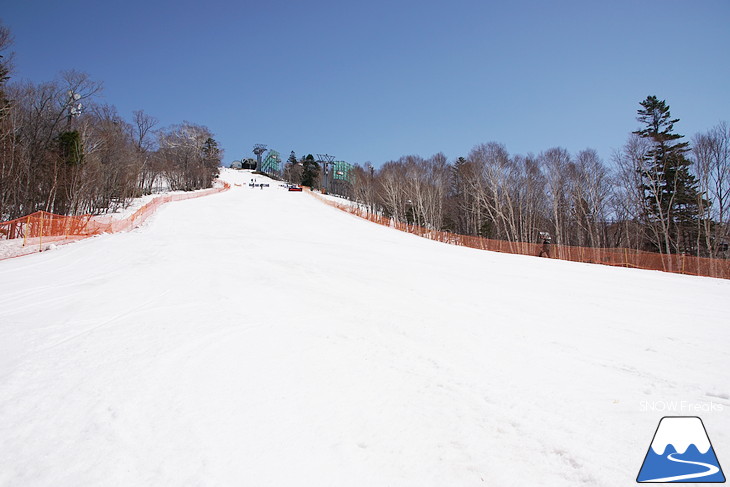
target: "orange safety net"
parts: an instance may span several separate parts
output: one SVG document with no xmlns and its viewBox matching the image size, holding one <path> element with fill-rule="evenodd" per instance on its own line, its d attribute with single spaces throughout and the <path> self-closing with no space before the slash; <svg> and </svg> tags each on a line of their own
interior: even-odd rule
<svg viewBox="0 0 730 487">
<path fill-rule="evenodd" d="M 116 233 L 130 230 L 140 225 L 161 206 L 169 202 L 196 198 L 226 191 L 230 188 L 230 184 L 222 181 L 222 186 L 196 192 L 171 194 L 155 198 L 124 219 L 115 219 L 109 216 L 96 216 L 90 215 L 70 216 L 58 215 L 43 211 L 39 211 L 23 217 L 0 223 L 0 240 L 22 239 L 22 245 L 28 250 L 14 255 L 21 255 L 43 250 L 43 245 L 51 243 L 64 243 L 106 233 Z"/>
<path fill-rule="evenodd" d="M 569 261 L 617 266 L 720 278 L 730 279 L 730 260 L 706 258 L 680 254 L 670 255 L 624 248 L 590 248 L 551 244 L 547 246 L 534 243 L 505 241 L 432 230 L 415 225 L 396 221 L 390 218 L 372 212 L 355 204 L 348 205 L 324 197 L 306 188 L 308 193 L 329 205 L 376 223 L 437 241 L 478 249 L 533 256 L 545 256 Z"/>
</svg>

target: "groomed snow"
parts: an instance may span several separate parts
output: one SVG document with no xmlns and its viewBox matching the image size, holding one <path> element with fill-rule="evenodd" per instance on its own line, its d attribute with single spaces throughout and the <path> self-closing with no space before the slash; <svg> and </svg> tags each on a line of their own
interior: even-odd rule
<svg viewBox="0 0 730 487">
<path fill-rule="evenodd" d="M 0 485 L 27 486 L 130 485 L 495 486 L 632 486 L 660 417 L 682 412 L 646 410 L 645 404 L 719 405 L 721 409 L 700 414 L 721 462 L 730 454 L 729 281 L 493 253 L 442 244 L 373 224 L 325 205 L 305 193 L 290 193 L 273 184 L 264 189 L 235 186 L 226 193 L 168 204 L 141 228 L 125 234 L 99 236 L 35 255 L 0 262 Z M 247 183 L 252 174 L 225 170 L 223 177 L 234 183 Z"/>
</svg>

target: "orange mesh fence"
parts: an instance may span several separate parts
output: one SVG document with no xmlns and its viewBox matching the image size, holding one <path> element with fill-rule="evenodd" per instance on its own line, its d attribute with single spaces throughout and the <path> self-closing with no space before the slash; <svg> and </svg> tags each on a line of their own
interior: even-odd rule
<svg viewBox="0 0 730 487">
<path fill-rule="evenodd" d="M 591 248 L 550 244 L 547 249 L 548 257 L 577 262 L 627 267 L 649 270 L 655 270 L 694 275 L 730 279 L 730 260 L 705 258 L 679 254 L 671 255 L 621 248 Z M 479 249 L 532 256 L 540 256 L 544 249 L 542 244 L 497 240 L 433 230 L 411 224 L 394 221 L 390 218 L 370 212 L 354 203 L 350 205 L 331 200 L 309 190 L 308 193 L 329 205 L 373 222 L 437 241 Z"/>
<path fill-rule="evenodd" d="M 37 251 L 43 250 L 43 245 L 51 243 L 64 243 L 100 234 L 121 232 L 130 230 L 140 225 L 161 206 L 169 202 L 196 198 L 226 191 L 230 188 L 230 184 L 222 181 L 222 186 L 196 192 L 171 194 L 155 198 L 137 210 L 127 218 L 118 219 L 108 216 L 94 216 L 90 215 L 70 216 L 57 215 L 49 212 L 41 211 L 16 219 L 0 223 L 0 241 L 13 239 L 15 243 L 22 242 L 23 251 L 14 252 L 11 256 L 23 255 Z M 0 254 L 0 259 L 5 258 Z"/>
</svg>

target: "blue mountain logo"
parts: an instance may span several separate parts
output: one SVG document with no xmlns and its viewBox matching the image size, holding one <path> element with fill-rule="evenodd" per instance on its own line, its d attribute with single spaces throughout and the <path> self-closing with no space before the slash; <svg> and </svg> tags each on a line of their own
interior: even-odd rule
<svg viewBox="0 0 730 487">
<path fill-rule="evenodd" d="M 682 483 L 686 482 L 701 483 L 724 483 L 726 480 L 700 417 L 674 417 L 668 416 L 661 419 L 636 480 L 640 483 Z"/>
</svg>

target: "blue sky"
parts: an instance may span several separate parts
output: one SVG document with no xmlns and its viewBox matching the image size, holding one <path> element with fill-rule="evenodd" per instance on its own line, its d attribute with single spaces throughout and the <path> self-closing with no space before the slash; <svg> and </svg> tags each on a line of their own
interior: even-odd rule
<svg viewBox="0 0 730 487">
<path fill-rule="evenodd" d="M 82 71 L 104 84 L 103 99 L 129 119 L 133 110 L 143 109 L 167 125 L 187 120 L 210 127 L 226 152 L 225 162 L 250 156 L 253 143 L 264 143 L 284 154 L 328 153 L 348 162 L 380 164 L 407 154 L 429 156 L 441 150 L 451 161 L 477 144 L 493 141 L 504 143 L 511 153 L 535 153 L 559 145 L 574 153 L 590 146 L 606 161 L 638 125 L 635 118 L 640 101 L 651 94 L 668 101 L 674 116 L 681 119 L 674 129 L 689 136 L 730 118 L 730 1 L 722 0 L 502 1 L 315 1 L 127 1 L 123 2 L 4 0 L 0 18 L 15 36 L 15 79 L 48 81 L 67 68 Z"/>
</svg>

